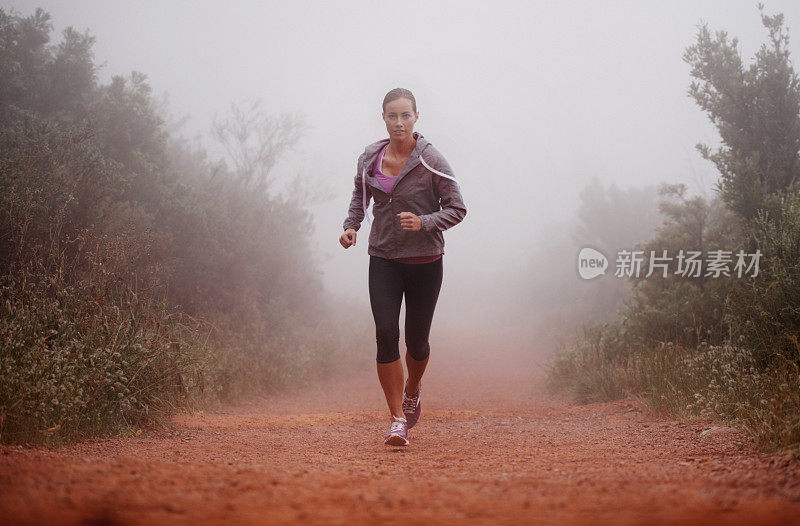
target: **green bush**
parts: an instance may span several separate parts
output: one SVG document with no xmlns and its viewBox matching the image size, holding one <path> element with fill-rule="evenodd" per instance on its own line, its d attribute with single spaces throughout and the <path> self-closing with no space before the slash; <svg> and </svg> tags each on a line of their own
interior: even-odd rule
<svg viewBox="0 0 800 526">
<path fill-rule="evenodd" d="M 50 45 L 51 17 L 40 8 L 28 18 L 0 11 L 0 354 L 0 443 L 60 443 L 86 436 L 131 431 L 143 425 L 158 425 L 174 410 L 208 407 L 305 383 L 358 362 L 345 343 L 354 327 L 335 322 L 335 307 L 320 300 L 321 279 L 310 242 L 313 223 L 302 197 L 280 198 L 267 193 L 268 184 L 250 185 L 256 172 L 262 184 L 270 166 L 247 167 L 247 175 L 207 159 L 205 153 L 170 135 L 143 73 L 133 72 L 127 77 L 115 76 L 107 86 L 97 83 L 91 37 L 67 28 L 59 45 Z M 274 163 L 297 138 L 297 122 L 289 122 L 291 130 L 272 129 L 282 141 L 257 145 L 260 157 Z"/>
<path fill-rule="evenodd" d="M 14 269 L 0 278 L 2 303 L 0 307 L 0 378 L 0 441 L 13 443 L 32 442 L 56 443 L 86 436 L 128 431 L 138 426 L 156 423 L 178 407 L 201 405 L 208 398 L 213 398 L 214 380 L 207 369 L 209 349 L 204 344 L 202 327 L 188 323 L 147 290 L 158 284 L 147 280 L 132 285 L 119 279 L 118 271 L 102 255 L 107 251 L 120 249 L 118 242 L 110 241 L 83 255 L 90 259 L 84 279 L 67 281 L 65 272 L 36 263 Z"/>
<path fill-rule="evenodd" d="M 753 222 L 750 234 L 750 242 L 762 253 L 758 276 L 754 279 L 741 282 L 731 291 L 729 317 L 734 341 L 753 350 L 764 364 L 769 364 L 776 353 L 800 363 L 800 262 L 800 184 L 782 196 L 773 196 L 769 208 L 761 210 Z"/>
<path fill-rule="evenodd" d="M 666 186 L 661 208 L 668 218 L 645 249 L 675 253 L 679 250 L 727 250 L 760 255 L 757 275 L 753 269 L 740 276 L 687 278 L 675 275 L 674 265 L 666 277 L 653 276 L 635 280 L 634 295 L 616 322 L 588 330 L 553 358 L 548 377 L 551 389 L 571 394 L 579 400 L 605 400 L 626 396 L 640 396 L 654 410 L 674 415 L 717 419 L 744 427 L 766 450 L 789 450 L 800 457 L 800 184 L 800 82 L 789 60 L 783 15 L 761 15 L 762 23 L 769 30 L 770 42 L 757 52 L 754 63 L 745 70 L 734 39 L 729 43 L 723 30 L 713 37 L 704 24 L 699 30 L 696 44 L 687 48 L 684 59 L 692 65 L 691 94 L 716 125 L 723 143 L 714 153 L 704 144 L 697 149 L 720 170 L 719 197 L 709 202 L 701 198 L 686 199 L 682 185 Z"/>
</svg>

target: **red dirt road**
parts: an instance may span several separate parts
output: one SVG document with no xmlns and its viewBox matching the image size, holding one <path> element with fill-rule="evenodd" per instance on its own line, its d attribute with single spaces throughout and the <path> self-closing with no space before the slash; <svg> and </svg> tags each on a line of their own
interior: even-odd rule
<svg viewBox="0 0 800 526">
<path fill-rule="evenodd" d="M 176 416 L 174 432 L 88 441 L 58 450 L 0 447 L 0 524 L 260 524 L 283 523 L 344 524 L 356 523 L 433 524 L 460 522 L 474 524 L 800 524 L 800 477 L 783 460 L 758 455 L 742 433 L 725 429 L 702 433 L 713 425 L 702 421 L 685 424 L 646 416 L 633 400 L 575 407 L 540 393 L 541 370 L 530 358 L 525 341 L 441 335 L 432 339 L 433 356 L 424 383 L 422 419 L 410 433 L 411 445 L 404 449 L 385 446 L 381 442 L 389 417 L 374 370 L 333 379 L 326 385 L 230 408 L 221 413 Z"/>
</svg>

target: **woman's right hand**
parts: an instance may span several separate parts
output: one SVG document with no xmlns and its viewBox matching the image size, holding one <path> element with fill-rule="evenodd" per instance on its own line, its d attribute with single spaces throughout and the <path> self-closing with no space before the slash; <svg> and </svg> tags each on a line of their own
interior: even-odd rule
<svg viewBox="0 0 800 526">
<path fill-rule="evenodd" d="M 356 244 L 356 232 L 353 228 L 349 228 L 344 231 L 339 240 L 342 245 L 345 249 Z"/>
</svg>

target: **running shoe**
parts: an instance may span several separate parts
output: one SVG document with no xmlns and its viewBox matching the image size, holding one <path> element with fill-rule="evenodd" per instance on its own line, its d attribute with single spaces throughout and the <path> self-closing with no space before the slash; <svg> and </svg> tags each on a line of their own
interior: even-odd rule
<svg viewBox="0 0 800 526">
<path fill-rule="evenodd" d="M 415 395 L 409 396 L 404 389 L 402 408 L 405 417 L 406 417 L 408 425 L 408 429 L 411 429 L 418 421 L 421 411 L 421 402 L 420 398 L 421 392 L 421 382 L 418 391 Z"/>
<path fill-rule="evenodd" d="M 399 446 L 405 446 L 409 444 L 409 441 L 407 437 L 407 422 L 406 418 L 400 417 L 392 417 L 392 422 L 389 431 L 385 437 L 384 443 L 388 445 Z"/>
</svg>

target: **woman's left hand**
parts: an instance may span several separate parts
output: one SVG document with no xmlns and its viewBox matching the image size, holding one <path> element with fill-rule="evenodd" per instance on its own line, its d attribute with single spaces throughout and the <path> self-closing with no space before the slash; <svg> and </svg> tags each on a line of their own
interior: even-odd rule
<svg viewBox="0 0 800 526">
<path fill-rule="evenodd" d="M 400 219 L 402 229 L 406 231 L 420 231 L 422 223 L 420 217 L 410 212 L 401 212 L 397 214 Z"/>
</svg>

